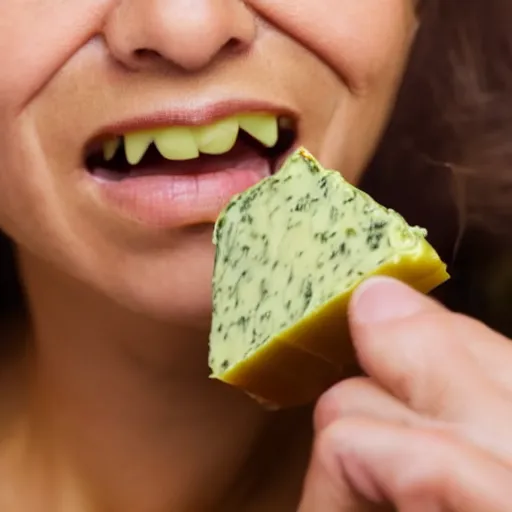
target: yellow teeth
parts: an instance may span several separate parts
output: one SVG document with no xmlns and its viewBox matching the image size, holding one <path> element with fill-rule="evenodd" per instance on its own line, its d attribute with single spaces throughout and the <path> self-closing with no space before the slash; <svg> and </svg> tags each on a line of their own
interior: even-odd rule
<svg viewBox="0 0 512 512">
<path fill-rule="evenodd" d="M 240 128 L 267 147 L 273 147 L 277 142 L 279 134 L 277 117 L 272 115 L 260 115 L 248 114 L 246 115 L 242 115 L 238 117 Z"/>
<path fill-rule="evenodd" d="M 229 152 L 235 144 L 240 130 L 246 132 L 266 147 L 274 147 L 279 139 L 279 122 L 277 116 L 270 114 L 252 113 L 238 115 L 223 119 L 206 126 L 177 126 L 148 130 L 142 130 L 124 135 L 124 147 L 126 158 L 129 164 L 134 165 L 139 164 L 152 142 L 163 157 L 169 160 L 188 160 L 198 158 L 200 154 L 220 155 Z M 103 145 L 103 154 L 106 161 L 112 160 L 122 141 L 121 137 L 105 141 Z"/>
<path fill-rule="evenodd" d="M 169 160 L 189 160 L 199 157 L 199 150 L 194 137 L 192 129 L 187 127 L 171 127 L 154 132 L 155 145 L 163 157 Z"/>
<path fill-rule="evenodd" d="M 103 147 L 103 155 L 105 160 L 108 161 L 112 160 L 114 158 L 115 154 L 121 143 L 121 141 L 118 137 L 117 139 L 111 139 L 104 142 Z"/>
<path fill-rule="evenodd" d="M 144 132 L 140 131 L 125 135 L 125 153 L 127 161 L 132 165 L 137 165 L 141 161 L 153 139 L 152 135 L 149 131 Z"/>
<path fill-rule="evenodd" d="M 198 148 L 201 153 L 217 155 L 226 153 L 232 149 L 235 144 L 238 135 L 239 125 L 235 118 L 229 118 L 208 126 L 195 128 L 195 136 Z"/>
</svg>

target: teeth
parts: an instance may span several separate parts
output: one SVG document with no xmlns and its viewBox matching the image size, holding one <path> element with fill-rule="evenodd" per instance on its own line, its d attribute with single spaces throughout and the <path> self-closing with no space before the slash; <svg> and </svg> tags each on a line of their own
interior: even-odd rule
<svg viewBox="0 0 512 512">
<path fill-rule="evenodd" d="M 188 160 L 197 158 L 201 154 L 221 155 L 231 150 L 235 144 L 240 128 L 267 147 L 272 147 L 276 145 L 279 135 L 279 127 L 284 121 L 271 114 L 243 114 L 220 120 L 207 126 L 190 127 L 178 126 L 129 133 L 124 136 L 124 146 L 126 158 L 130 165 L 138 165 L 153 142 L 163 157 L 169 160 Z M 122 141 L 121 137 L 105 141 L 103 145 L 103 154 L 106 161 L 112 160 Z"/>
<path fill-rule="evenodd" d="M 256 139 L 267 147 L 272 147 L 276 145 L 278 139 L 279 133 L 277 117 L 275 115 L 265 114 L 246 114 L 238 116 L 240 128 Z"/>
<path fill-rule="evenodd" d="M 104 142 L 103 147 L 103 152 L 104 158 L 107 162 L 108 161 L 112 160 L 117 150 L 121 144 L 121 140 L 118 138 L 114 138 L 116 139 L 111 139 Z"/>
<path fill-rule="evenodd" d="M 171 160 L 189 160 L 199 157 L 199 150 L 191 128 L 185 127 L 172 127 L 153 132 L 156 147 L 164 158 Z"/>
<path fill-rule="evenodd" d="M 238 135 L 239 127 L 238 121 L 234 118 L 229 118 L 220 121 L 208 126 L 200 127 L 196 128 L 194 133 L 198 147 L 200 152 L 207 154 L 218 155 L 226 153 L 232 149 L 236 141 Z"/>
<path fill-rule="evenodd" d="M 153 139 L 151 132 L 147 131 L 137 132 L 125 135 L 125 152 L 128 163 L 132 165 L 137 165 L 142 159 Z"/>
</svg>

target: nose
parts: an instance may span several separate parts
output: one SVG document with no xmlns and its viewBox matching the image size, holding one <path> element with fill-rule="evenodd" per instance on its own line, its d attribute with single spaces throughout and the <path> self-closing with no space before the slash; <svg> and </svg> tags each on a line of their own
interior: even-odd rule
<svg viewBox="0 0 512 512">
<path fill-rule="evenodd" d="M 143 70 L 160 65 L 165 61 L 188 71 L 197 71 L 214 61 L 223 53 L 248 50 L 256 35 L 256 21 L 253 14 L 246 6 L 242 0 L 120 0 L 107 19 L 103 35 L 113 57 L 132 70 Z"/>
</svg>

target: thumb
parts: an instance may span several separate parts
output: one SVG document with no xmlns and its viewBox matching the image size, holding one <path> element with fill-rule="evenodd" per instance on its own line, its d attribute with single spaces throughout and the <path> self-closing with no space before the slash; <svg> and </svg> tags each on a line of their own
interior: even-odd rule
<svg viewBox="0 0 512 512">
<path fill-rule="evenodd" d="M 339 450 L 336 445 L 338 436 L 335 428 L 328 427 L 317 434 L 309 467 L 305 479 L 302 496 L 298 512 L 373 512 L 386 510 L 371 504 L 353 491 L 345 478 L 339 455 Z"/>
</svg>

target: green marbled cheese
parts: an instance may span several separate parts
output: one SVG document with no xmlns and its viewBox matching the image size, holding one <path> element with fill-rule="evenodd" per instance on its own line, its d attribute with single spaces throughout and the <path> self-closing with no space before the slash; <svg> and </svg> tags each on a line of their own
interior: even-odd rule
<svg viewBox="0 0 512 512">
<path fill-rule="evenodd" d="M 425 237 L 425 230 L 411 226 L 397 213 L 380 205 L 366 194 L 351 185 L 337 172 L 323 169 L 304 149 L 294 153 L 279 171 L 233 199 L 218 219 L 214 233 L 216 256 L 213 283 L 213 315 L 210 342 L 210 366 L 213 375 L 219 375 L 249 355 L 264 343 L 337 295 L 343 293 L 369 272 L 396 256 L 397 250 L 409 248 Z"/>
</svg>

